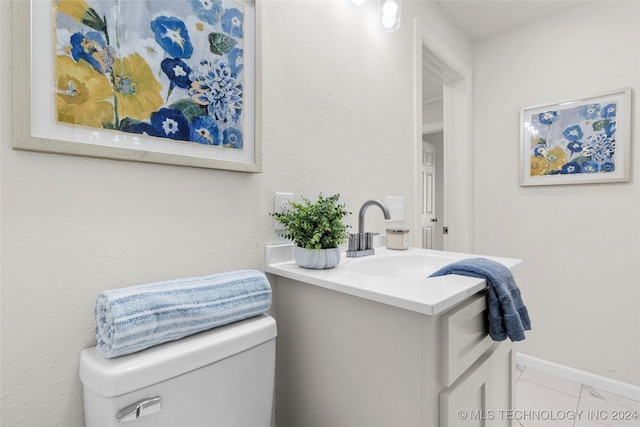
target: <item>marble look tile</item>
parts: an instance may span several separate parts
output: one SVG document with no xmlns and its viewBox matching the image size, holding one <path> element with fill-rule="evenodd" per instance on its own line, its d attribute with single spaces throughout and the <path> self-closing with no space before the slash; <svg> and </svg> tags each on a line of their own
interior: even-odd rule
<svg viewBox="0 0 640 427">
<path fill-rule="evenodd" d="M 520 377 L 520 380 L 526 380 L 564 393 L 576 397 L 580 397 L 581 384 L 530 368 L 526 368 Z"/>
<path fill-rule="evenodd" d="M 583 385 L 520 365 L 516 365 L 516 418 L 512 425 L 516 427 L 549 427 L 554 426 L 571 427 L 640 427 L 640 402 L 587 386 Z M 556 419 L 538 420 L 530 417 L 546 413 Z M 564 416 L 564 420 L 558 419 Z"/>
<path fill-rule="evenodd" d="M 575 427 L 581 427 L 603 426 L 612 427 L 636 427 L 640 426 L 640 402 L 587 386 L 583 386 L 579 402 L 578 413 L 582 416 L 576 422 Z"/>
<path fill-rule="evenodd" d="M 578 407 L 579 394 L 574 395 L 563 392 L 539 383 L 540 377 L 532 377 L 538 381 L 534 382 L 524 377 L 529 370 L 527 368 L 516 385 L 516 402 L 515 421 L 514 425 L 525 427 L 573 427 L 574 423 L 574 415 Z"/>
<path fill-rule="evenodd" d="M 624 397 L 588 386 L 583 386 L 581 396 L 580 395 L 581 400 L 588 401 L 594 400 L 599 403 L 603 401 L 611 403 L 622 408 L 640 410 L 640 401 L 638 401 Z"/>
</svg>

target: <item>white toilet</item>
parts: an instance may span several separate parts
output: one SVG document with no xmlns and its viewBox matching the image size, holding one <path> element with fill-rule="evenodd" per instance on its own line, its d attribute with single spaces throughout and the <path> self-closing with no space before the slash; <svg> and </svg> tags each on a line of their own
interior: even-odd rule
<svg viewBox="0 0 640 427">
<path fill-rule="evenodd" d="M 139 427 L 192 427 L 199 426 L 222 427 L 266 427 L 270 426 L 274 385 L 276 321 L 264 313 L 259 316 L 216 328 L 128 355 L 111 359 L 104 358 L 93 348 L 81 351 L 79 375 L 84 387 L 84 406 L 86 427 Z"/>
</svg>

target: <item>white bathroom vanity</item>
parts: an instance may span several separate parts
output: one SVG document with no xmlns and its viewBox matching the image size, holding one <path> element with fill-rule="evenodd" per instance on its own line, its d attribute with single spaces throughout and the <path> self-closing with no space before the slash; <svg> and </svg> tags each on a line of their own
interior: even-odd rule
<svg viewBox="0 0 640 427">
<path fill-rule="evenodd" d="M 336 268 L 325 270 L 311 270 L 300 268 L 292 261 L 290 244 L 266 247 L 266 267 L 275 289 L 275 309 L 278 326 L 276 366 L 276 414 L 278 427 L 333 427 L 362 426 L 371 427 L 511 425 L 514 406 L 514 351 L 510 341 L 496 342 L 489 337 L 486 308 L 486 282 L 481 279 L 453 275 L 426 279 L 435 270 L 454 261 L 479 255 L 465 254 L 410 248 L 406 251 L 393 251 L 378 247 L 375 255 L 361 258 L 343 258 Z M 513 269 L 521 260 L 485 256 Z"/>
</svg>

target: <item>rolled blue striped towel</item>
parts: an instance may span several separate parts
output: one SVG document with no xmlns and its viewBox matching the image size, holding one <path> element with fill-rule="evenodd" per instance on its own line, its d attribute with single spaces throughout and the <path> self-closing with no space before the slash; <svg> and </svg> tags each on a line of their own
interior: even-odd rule
<svg viewBox="0 0 640 427">
<path fill-rule="evenodd" d="M 95 309 L 97 349 L 104 358 L 112 358 L 128 354 L 216 327 L 262 314 L 270 308 L 272 295 L 270 283 L 263 272 L 248 269 L 232 271 L 199 277 L 178 279 L 103 291 L 98 296 Z"/>
</svg>

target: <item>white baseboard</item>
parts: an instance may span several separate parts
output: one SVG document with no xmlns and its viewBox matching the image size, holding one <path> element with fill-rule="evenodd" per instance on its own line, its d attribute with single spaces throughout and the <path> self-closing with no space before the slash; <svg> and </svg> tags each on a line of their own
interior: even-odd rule
<svg viewBox="0 0 640 427">
<path fill-rule="evenodd" d="M 640 387 L 635 385 L 626 383 L 590 373 L 573 368 L 520 353 L 516 353 L 516 364 L 534 369 L 601 390 L 621 396 L 638 401 L 640 401 Z"/>
</svg>

